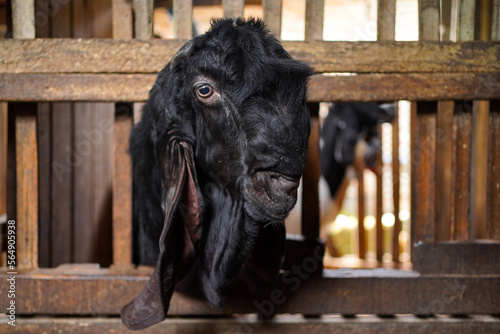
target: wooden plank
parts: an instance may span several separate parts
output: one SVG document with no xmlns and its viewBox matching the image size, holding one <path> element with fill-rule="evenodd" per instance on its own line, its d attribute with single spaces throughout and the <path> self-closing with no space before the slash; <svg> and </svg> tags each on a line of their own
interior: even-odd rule
<svg viewBox="0 0 500 334">
<path fill-rule="evenodd" d="M 365 199 L 364 172 L 360 172 L 358 176 L 358 256 L 361 260 L 366 258 L 366 253 L 368 245 L 367 243 L 366 232 L 364 225 L 365 213 Z"/>
<path fill-rule="evenodd" d="M 437 119 L 436 164 L 436 208 L 436 227 L 435 235 L 436 241 L 447 241 L 451 240 L 452 195 L 453 149 L 453 123 L 454 101 L 438 101 Z"/>
<path fill-rule="evenodd" d="M 476 0 L 459 0 L 458 3 L 457 32 L 458 39 L 461 41 L 469 41 L 474 40 L 475 14 Z"/>
<path fill-rule="evenodd" d="M 117 39 L 127 40 L 133 38 L 133 11 L 132 4 L 127 0 L 112 0 L 112 38 Z"/>
<path fill-rule="evenodd" d="M 375 228 L 376 232 L 376 259 L 381 262 L 383 257 L 384 251 L 384 231 L 382 225 L 383 206 L 382 181 L 382 168 L 381 168 L 379 173 L 376 173 L 375 177 L 376 181 L 376 188 L 375 195 L 376 199 L 375 210 L 375 216 L 376 224 Z M 383 167 L 382 160 L 382 152 L 379 152 L 376 158 L 378 166 Z"/>
<path fill-rule="evenodd" d="M 153 36 L 153 18 L 154 0 L 133 0 L 134 20 L 134 37 L 137 39 L 151 39 Z"/>
<path fill-rule="evenodd" d="M 440 0 L 418 0 L 419 18 L 419 39 L 423 41 L 439 41 L 440 8 Z"/>
<path fill-rule="evenodd" d="M 424 275 L 446 275 L 450 274 L 461 275 L 500 275 L 500 242 L 486 241 L 484 242 L 463 243 L 457 242 L 420 243 L 415 246 L 413 252 L 413 266 L 414 270 Z"/>
<path fill-rule="evenodd" d="M 311 42 L 316 41 L 323 40 L 324 13 L 324 0 L 307 0 L 306 3 L 305 33 L 305 41 Z"/>
<path fill-rule="evenodd" d="M 456 103 L 456 108 L 454 116 L 454 134 L 455 142 L 454 171 L 453 191 L 454 197 L 453 201 L 454 205 L 453 222 L 452 228 L 453 232 L 452 236 L 454 240 L 461 241 L 465 241 L 469 239 L 469 222 L 470 200 L 470 170 L 471 148 L 470 144 L 471 138 L 471 103 L 469 106 L 469 102 Z"/>
<path fill-rule="evenodd" d="M 276 38 L 280 39 L 281 35 L 282 11 L 282 0 L 262 0 L 263 12 L 263 18 L 265 22 L 267 27 L 270 31 Z"/>
<path fill-rule="evenodd" d="M 488 225 L 487 229 L 488 233 L 488 238 L 496 240 L 500 240 L 500 105 L 499 101 L 492 101 L 491 103 L 489 131 L 489 153 L 488 180 L 487 184 L 489 185 L 488 200 L 488 220 L 487 218 Z"/>
<path fill-rule="evenodd" d="M 350 76 L 339 76 L 317 75 L 312 77 L 309 87 L 308 102 L 336 101 L 340 102 L 408 100 L 413 101 L 427 101 L 439 99 L 471 99 L 500 98 L 500 90 L 495 88 L 500 81 L 500 73 L 464 73 L 460 74 L 362 74 Z M 6 74 L 0 73 L 0 100 L 11 101 L 146 101 L 149 95 L 149 91 L 154 83 L 157 74 L 109 74 L 105 75 L 95 74 Z M 445 90 L 436 90 L 436 86 L 450 88 Z"/>
<path fill-rule="evenodd" d="M 24 103 L 12 105 L 12 109 L 16 116 L 15 126 L 16 146 L 17 194 L 16 193 L 17 207 L 16 223 L 17 231 L 16 245 L 17 251 L 17 268 L 36 268 L 38 265 L 38 149 L 36 134 L 36 104 L 30 104 Z"/>
<path fill-rule="evenodd" d="M 312 66 L 317 73 L 326 72 L 424 73 L 495 72 L 500 71 L 500 42 L 424 42 L 330 42 L 322 41 L 306 42 L 283 41 L 283 46 L 295 58 L 306 62 Z M 0 73 L 158 73 L 185 42 L 178 40 L 120 41 L 109 39 L 75 39 L 55 39 L 36 39 L 31 41 L 19 40 L 0 40 Z"/>
<path fill-rule="evenodd" d="M 400 207 L 400 180 L 401 176 L 399 156 L 399 117 L 398 104 L 395 102 L 396 116 L 392 124 L 392 168 L 393 202 L 395 222 L 393 231 L 392 252 L 392 260 L 399 263 L 400 251 L 399 237 L 402 230 L 402 223 L 399 217 Z"/>
<path fill-rule="evenodd" d="M 175 38 L 184 39 L 191 39 L 193 36 L 193 22 L 192 18 L 193 4 L 192 0 L 173 0 L 174 32 Z"/>
<path fill-rule="evenodd" d="M 302 233 L 306 238 L 315 239 L 319 237 L 320 221 L 319 194 L 319 190 L 318 190 L 321 171 L 320 170 L 320 163 L 319 140 L 320 136 L 319 115 L 319 104 L 308 104 L 308 108 L 311 116 L 311 133 L 309 138 L 306 164 L 302 180 L 303 180 L 302 207 L 302 215 L 301 219 L 302 225 Z"/>
<path fill-rule="evenodd" d="M 129 106 L 125 105 L 117 106 L 117 110 L 115 114 L 114 131 L 114 136 L 113 140 L 114 146 L 113 169 L 113 201 L 112 205 L 113 209 L 112 215 L 113 225 L 113 264 L 117 265 L 124 264 L 130 264 L 132 260 L 132 166 L 130 157 L 128 152 L 129 148 L 129 139 L 131 130 L 133 125 L 132 112 Z"/>
<path fill-rule="evenodd" d="M 436 210 L 435 205 L 436 162 L 436 103 L 430 102 L 420 102 L 417 107 L 417 149 L 412 156 L 412 168 L 416 168 L 416 188 L 417 196 L 415 206 L 412 206 L 412 212 L 416 217 L 416 227 L 415 234 L 412 239 L 413 243 L 420 241 L 430 241 L 434 240 L 435 234 L 435 214 Z"/>
<path fill-rule="evenodd" d="M 35 0 L 14 0 L 11 2 L 12 10 L 12 28 L 13 38 L 18 39 L 35 39 Z"/>
<path fill-rule="evenodd" d="M 174 334 L 195 333 L 206 333 L 208 329 L 214 333 L 290 333 L 305 332 L 313 334 L 371 333 L 375 332 L 389 334 L 429 332 L 446 334 L 463 333 L 495 333 L 500 331 L 500 320 L 494 316 L 482 315 L 461 318 L 455 317 L 440 316 L 430 319 L 422 318 L 406 315 L 386 318 L 374 316 L 350 317 L 344 317 L 337 315 L 329 315 L 316 318 L 305 318 L 301 315 L 280 315 L 264 320 L 252 315 L 239 315 L 234 317 L 216 318 L 170 318 L 152 327 L 142 330 L 141 333 L 148 334 L 170 333 Z M 16 322 L 16 329 L 21 332 L 26 333 L 52 332 L 59 331 L 66 333 L 84 334 L 103 333 L 129 333 L 119 319 L 101 317 L 60 318 L 37 317 L 35 318 L 23 318 Z M 8 318 L 4 316 L 0 323 L 0 333 L 9 333 Z"/>
<path fill-rule="evenodd" d="M 479 276 L 465 275 L 425 276 L 409 271 L 389 269 L 357 270 L 342 269 L 336 270 L 324 270 L 323 276 L 311 275 L 307 272 L 308 265 L 298 265 L 295 270 L 282 275 L 273 287 L 254 293 L 249 292 L 241 286 L 235 285 L 228 291 L 226 308 L 220 309 L 211 308 L 204 300 L 191 298 L 175 292 L 169 308 L 169 315 L 225 315 L 267 312 L 272 308 L 279 314 L 289 313 L 320 314 L 336 313 L 347 314 L 379 314 L 383 315 L 404 314 L 428 315 L 433 314 L 496 314 L 500 308 L 500 275 Z M 150 277 L 137 272 L 131 276 L 116 275 L 109 269 L 90 270 L 65 274 L 61 271 L 46 269 L 26 274 L 20 273 L 16 276 L 16 316 L 33 314 L 82 315 L 92 314 L 99 315 L 117 315 L 120 309 L 140 292 Z M 7 305 L 7 294 L 1 294 L 0 301 L 3 305 Z M 279 302 L 272 304 L 271 299 L 279 293 Z M 8 276 L 1 274 L 0 279 L 5 280 Z M 324 297 L 328 290 L 328 298 Z"/>
<path fill-rule="evenodd" d="M 377 41 L 386 40 L 395 40 L 395 30 L 396 0 L 378 0 L 377 23 Z"/>
<path fill-rule="evenodd" d="M 244 7 L 245 1 L 243 0 L 222 0 L 223 12 L 223 16 L 227 18 L 232 18 L 243 17 Z"/>
</svg>

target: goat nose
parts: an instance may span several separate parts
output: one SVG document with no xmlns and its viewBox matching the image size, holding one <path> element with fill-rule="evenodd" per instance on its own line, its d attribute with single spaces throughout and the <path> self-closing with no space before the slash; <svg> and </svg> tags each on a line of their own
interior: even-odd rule
<svg viewBox="0 0 500 334">
<path fill-rule="evenodd" d="M 279 183 L 281 188 L 285 193 L 289 195 L 293 195 L 296 191 L 299 186 L 300 180 L 300 179 L 293 178 L 287 177 L 280 175 L 278 178 Z"/>
</svg>

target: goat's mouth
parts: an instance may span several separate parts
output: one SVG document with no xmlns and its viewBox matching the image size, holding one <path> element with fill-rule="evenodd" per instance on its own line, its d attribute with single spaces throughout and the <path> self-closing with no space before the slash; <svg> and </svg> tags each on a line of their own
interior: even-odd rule
<svg viewBox="0 0 500 334">
<path fill-rule="evenodd" d="M 247 180 L 244 185 L 245 205 L 245 210 L 247 214 L 255 220 L 267 222 L 272 221 L 283 221 L 295 204 L 297 199 L 297 190 L 299 186 L 300 178 L 281 174 L 273 171 L 259 171 L 252 174 Z"/>
</svg>

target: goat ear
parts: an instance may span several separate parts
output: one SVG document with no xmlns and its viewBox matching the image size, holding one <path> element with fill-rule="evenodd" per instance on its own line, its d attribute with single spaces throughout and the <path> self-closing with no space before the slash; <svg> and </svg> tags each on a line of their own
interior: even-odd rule
<svg viewBox="0 0 500 334">
<path fill-rule="evenodd" d="M 186 58 L 190 51 L 193 43 L 192 40 L 190 40 L 180 48 L 177 52 L 173 57 L 170 63 L 170 70 L 172 70 L 181 62 Z"/>
<path fill-rule="evenodd" d="M 162 202 L 165 215 L 163 230 L 160 237 L 160 252 L 154 272 L 146 286 L 137 298 L 123 308 L 121 312 L 122 322 L 130 329 L 142 329 L 148 327 L 165 319 L 169 306 L 175 283 L 187 275 L 196 259 L 201 238 L 201 216 L 200 203 L 198 195 L 198 187 L 195 172 L 192 148 L 188 143 L 179 140 L 179 136 L 171 135 L 163 160 L 167 164 L 162 167 L 165 174 L 163 186 Z"/>
</svg>

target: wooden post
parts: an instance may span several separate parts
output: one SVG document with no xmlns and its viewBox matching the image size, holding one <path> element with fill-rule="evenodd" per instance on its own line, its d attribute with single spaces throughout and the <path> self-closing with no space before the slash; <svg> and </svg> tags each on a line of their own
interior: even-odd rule
<svg viewBox="0 0 500 334">
<path fill-rule="evenodd" d="M 134 19 L 135 33 L 135 39 L 149 39 L 153 37 L 153 18 L 154 0 L 133 0 Z"/>
<path fill-rule="evenodd" d="M 223 13 L 224 17 L 228 18 L 232 18 L 243 17 L 244 9 L 244 0 L 222 0 L 223 8 Z"/>
<path fill-rule="evenodd" d="M 132 6 L 130 2 L 126 0 L 112 0 L 112 34 L 114 39 L 120 39 L 127 40 L 133 38 L 133 11 Z"/>
<path fill-rule="evenodd" d="M 305 40 L 310 42 L 323 39 L 324 11 L 324 0 L 306 0 L 306 12 L 305 35 Z"/>
<path fill-rule="evenodd" d="M 35 1 L 31 0 L 12 0 L 12 21 L 13 37 L 17 39 L 35 39 L 35 4 L 34 6 Z"/>
<path fill-rule="evenodd" d="M 281 35 L 282 8 L 282 0 L 263 0 L 263 17 L 266 24 L 268 28 L 275 37 L 279 39 Z"/>
<path fill-rule="evenodd" d="M 174 32 L 175 38 L 184 39 L 191 39 L 193 34 L 193 28 L 192 13 L 192 0 L 174 0 L 173 3 L 174 25 Z"/>
</svg>

